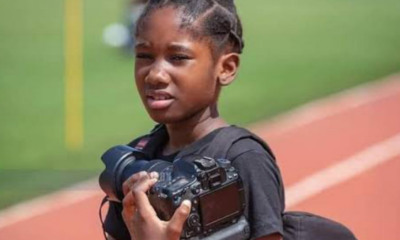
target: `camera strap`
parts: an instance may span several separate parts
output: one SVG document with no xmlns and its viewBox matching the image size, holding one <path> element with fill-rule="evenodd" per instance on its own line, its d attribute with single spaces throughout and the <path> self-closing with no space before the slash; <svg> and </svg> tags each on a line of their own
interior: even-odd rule
<svg viewBox="0 0 400 240">
<path fill-rule="evenodd" d="M 150 133 L 140 137 L 127 144 L 129 146 L 139 150 L 145 154 L 146 155 L 146 159 L 153 159 L 157 148 L 161 145 L 168 135 L 167 136 L 167 131 L 164 124 L 158 124 L 152 129 Z"/>
<path fill-rule="evenodd" d="M 150 139 L 150 138 L 151 137 L 148 136 L 144 137 L 141 139 L 140 140 L 136 145 L 135 148 L 139 150 L 143 150 L 148 143 Z"/>
<path fill-rule="evenodd" d="M 106 196 L 102 199 L 99 209 L 99 217 L 102 227 L 102 229 L 105 240 L 107 240 L 107 235 L 105 229 L 104 221 L 103 220 L 102 211 L 103 207 L 108 201 L 108 197 Z"/>
</svg>

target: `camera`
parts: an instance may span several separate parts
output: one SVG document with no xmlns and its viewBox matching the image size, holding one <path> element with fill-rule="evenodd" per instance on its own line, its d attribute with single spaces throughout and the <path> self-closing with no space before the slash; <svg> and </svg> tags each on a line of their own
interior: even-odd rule
<svg viewBox="0 0 400 240">
<path fill-rule="evenodd" d="M 191 210 L 181 235 L 181 239 L 200 239 L 213 240 L 232 239 L 243 240 L 249 237 L 249 227 L 243 215 L 245 204 L 243 184 L 236 170 L 227 159 L 214 159 L 206 156 L 192 155 L 176 159 L 172 163 L 162 160 L 149 160 L 142 151 L 123 145 L 119 145 L 108 150 L 102 156 L 102 160 L 105 165 L 105 169 L 99 177 L 100 186 L 111 201 L 121 202 L 124 196 L 122 189 L 123 182 L 132 175 L 141 171 L 158 172 L 159 179 L 148 193 L 148 198 L 158 215 L 160 219 L 167 221 L 171 219 L 175 211 L 179 207 L 183 200 L 190 200 L 192 204 Z"/>
</svg>

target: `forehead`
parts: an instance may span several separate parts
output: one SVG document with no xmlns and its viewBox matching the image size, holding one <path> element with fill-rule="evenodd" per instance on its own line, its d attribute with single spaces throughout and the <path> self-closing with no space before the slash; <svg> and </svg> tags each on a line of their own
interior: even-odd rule
<svg viewBox="0 0 400 240">
<path fill-rule="evenodd" d="M 166 7 L 164 8 L 156 9 L 151 12 L 146 18 L 143 22 L 136 35 L 137 41 L 137 45 L 143 45 L 143 43 L 151 45 L 159 45 L 175 43 L 180 43 L 186 45 L 195 45 L 198 47 L 209 47 L 208 42 L 203 39 L 196 37 L 196 34 L 192 30 L 188 28 L 182 27 L 181 11 L 178 9 L 170 7 Z"/>
<path fill-rule="evenodd" d="M 140 24 L 141 24 L 139 28 L 138 35 L 144 35 L 149 33 L 147 32 L 152 32 L 155 30 L 161 31 L 163 30 L 167 31 L 167 29 L 170 31 L 179 31 L 181 23 L 180 10 L 170 7 L 164 7 L 157 9 L 152 9 Z"/>
</svg>

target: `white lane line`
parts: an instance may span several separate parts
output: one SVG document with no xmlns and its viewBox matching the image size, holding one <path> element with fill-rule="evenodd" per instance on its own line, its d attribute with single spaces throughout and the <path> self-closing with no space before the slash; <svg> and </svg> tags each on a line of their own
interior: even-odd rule
<svg viewBox="0 0 400 240">
<path fill-rule="evenodd" d="M 287 188 L 286 193 L 286 206 L 290 208 L 320 193 L 325 190 L 344 182 L 391 160 L 395 159 L 396 156 L 400 156 L 400 134 L 398 134 L 393 137 L 369 147 L 358 153 L 340 162 L 309 176 Z"/>
<path fill-rule="evenodd" d="M 6 209 L 0 212 L 0 229 L 7 227 L 24 220 L 63 208 L 68 206 L 88 199 L 97 196 L 102 196 L 97 183 L 93 180 L 88 181 L 77 184 L 72 187 L 57 191 L 51 194 L 46 195 L 27 201 L 17 204 Z"/>
<path fill-rule="evenodd" d="M 307 103 L 295 109 L 272 118 L 268 120 L 259 122 L 249 126 L 254 132 L 263 133 L 268 133 L 269 139 L 273 136 L 278 136 L 306 125 L 313 123 L 358 107 L 397 95 L 400 95 L 400 74 L 396 74 L 377 81 L 364 84 L 329 96 L 324 98 Z"/>
<path fill-rule="evenodd" d="M 326 98 L 309 103 L 287 113 L 266 121 L 250 126 L 256 133 L 264 132 L 266 128 L 269 131 L 282 134 L 288 131 L 325 118 L 352 108 L 391 96 L 400 92 L 400 75 L 394 75 L 376 82 L 363 85 Z M 101 195 L 100 190 L 84 191 L 76 189 L 82 189 L 82 186 L 97 186 L 97 179 L 93 179 L 60 191 L 31 200 L 29 200 L 0 211 L 0 229 L 30 218 L 62 208 L 75 203 L 89 199 L 97 195 Z M 289 187 L 287 190 L 288 207 L 291 203 L 289 199 L 293 198 Z M 333 106 L 340 106 L 340 110 L 332 111 Z M 96 189 L 94 187 L 85 189 Z"/>
</svg>

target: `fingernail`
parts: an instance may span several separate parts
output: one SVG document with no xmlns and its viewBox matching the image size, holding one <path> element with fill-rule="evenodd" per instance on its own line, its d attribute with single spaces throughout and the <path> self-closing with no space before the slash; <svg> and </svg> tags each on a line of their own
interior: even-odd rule
<svg viewBox="0 0 400 240">
<path fill-rule="evenodd" d="M 158 179 L 159 175 L 157 172 L 151 172 L 150 175 L 151 178 Z"/>
<path fill-rule="evenodd" d="M 191 201 L 189 200 L 184 200 L 182 203 L 182 205 L 184 205 L 189 208 L 191 207 Z"/>
<path fill-rule="evenodd" d="M 139 176 L 142 177 L 143 177 L 148 174 L 144 171 L 140 171 L 142 172 L 139 172 Z"/>
</svg>

